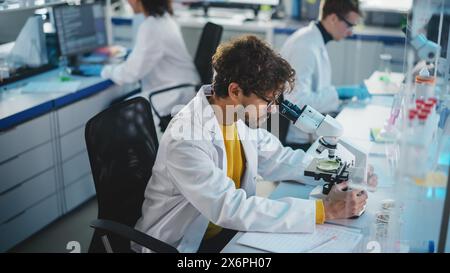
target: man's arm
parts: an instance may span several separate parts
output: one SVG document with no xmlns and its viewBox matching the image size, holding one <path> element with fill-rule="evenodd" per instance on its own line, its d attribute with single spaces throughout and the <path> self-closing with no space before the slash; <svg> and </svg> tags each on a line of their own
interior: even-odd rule
<svg viewBox="0 0 450 273">
<path fill-rule="evenodd" d="M 136 38 L 136 44 L 126 61 L 118 65 L 109 65 L 105 66 L 101 73 L 101 77 L 110 79 L 114 82 L 119 85 L 136 82 L 141 79 L 151 71 L 162 57 L 164 51 L 159 40 L 153 37 L 160 37 L 155 34 L 155 30 L 151 30 L 145 25 L 141 25 L 141 27 Z"/>
<path fill-rule="evenodd" d="M 278 200 L 272 200 L 265 198 L 254 196 L 249 197 L 243 189 L 236 189 L 233 181 L 227 177 L 226 173 L 216 166 L 207 149 L 197 144 L 193 141 L 179 141 L 171 140 L 168 145 L 167 171 L 170 179 L 188 201 L 200 211 L 204 216 L 217 225 L 227 228 L 243 231 L 282 232 L 313 232 L 315 225 L 315 201 L 286 197 Z"/>
<path fill-rule="evenodd" d="M 306 154 L 301 150 L 293 150 L 287 147 L 283 147 L 277 138 L 267 131 L 262 129 L 258 129 L 259 133 L 258 154 L 258 173 L 264 178 L 271 181 L 287 180 L 312 181 L 313 178 L 303 176 L 304 170 L 312 158 Z M 343 219 L 358 215 L 366 203 L 367 193 L 360 193 L 356 191 L 346 191 L 347 183 L 342 183 L 333 187 L 332 190 L 325 200 L 316 200 L 316 207 L 315 222 L 322 225 L 326 220 L 335 219 Z M 372 180 L 376 179 L 375 175 Z"/>
<path fill-rule="evenodd" d="M 277 137 L 263 129 L 258 129 L 256 130 L 258 142 L 258 173 L 265 179 L 270 181 L 291 180 L 297 180 L 301 181 L 308 180 L 312 179 L 304 176 L 304 171 L 313 158 L 300 149 L 294 151 L 292 148 L 283 146 Z"/>
</svg>

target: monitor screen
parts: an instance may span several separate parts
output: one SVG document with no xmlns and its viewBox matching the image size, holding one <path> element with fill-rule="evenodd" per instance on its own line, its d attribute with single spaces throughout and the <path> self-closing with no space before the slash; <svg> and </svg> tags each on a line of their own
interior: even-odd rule
<svg viewBox="0 0 450 273">
<path fill-rule="evenodd" d="M 79 54 L 91 51 L 103 46 L 107 45 L 107 36 L 106 31 L 104 10 L 102 5 L 98 3 L 93 4 L 73 5 L 65 5 L 54 7 L 54 14 L 55 22 L 58 34 L 58 38 L 62 55 L 67 56 Z"/>
</svg>

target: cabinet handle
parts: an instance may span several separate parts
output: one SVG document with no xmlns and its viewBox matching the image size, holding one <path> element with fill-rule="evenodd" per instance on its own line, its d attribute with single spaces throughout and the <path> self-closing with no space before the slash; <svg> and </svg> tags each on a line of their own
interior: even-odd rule
<svg viewBox="0 0 450 273">
<path fill-rule="evenodd" d="M 5 160 L 0 162 L 0 165 L 2 165 L 13 160 L 17 159 L 20 155 L 16 155 L 14 156 L 9 158 Z"/>
<path fill-rule="evenodd" d="M 20 216 L 24 214 L 25 214 L 26 210 L 23 211 L 12 217 L 3 222 L 2 225 L 5 224 L 6 224 L 14 220 Z"/>
<path fill-rule="evenodd" d="M 8 129 L 0 130 L 0 135 L 4 134 L 16 129 L 17 127 L 18 126 L 15 126 L 11 127 L 6 128 Z"/>
<path fill-rule="evenodd" d="M 25 183 L 23 182 L 24 183 L 20 183 L 2 192 L 0 192 L 0 196 L 2 196 L 8 193 L 9 192 L 10 192 L 20 187 Z"/>
</svg>

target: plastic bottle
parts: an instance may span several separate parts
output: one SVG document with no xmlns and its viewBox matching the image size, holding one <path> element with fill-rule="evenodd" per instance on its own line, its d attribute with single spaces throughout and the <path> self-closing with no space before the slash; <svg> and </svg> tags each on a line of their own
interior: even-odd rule
<svg viewBox="0 0 450 273">
<path fill-rule="evenodd" d="M 425 102 L 425 100 L 423 99 L 416 99 L 415 101 L 416 105 L 416 109 L 419 110 L 422 108 Z"/>
<path fill-rule="evenodd" d="M 437 99 L 433 97 L 429 98 L 425 104 L 425 108 L 430 110 L 430 120 L 433 127 L 437 127 L 438 120 L 437 109 Z"/>
<path fill-rule="evenodd" d="M 412 166 L 419 166 L 422 156 L 421 139 L 418 135 L 420 131 L 418 129 L 419 125 L 418 116 L 419 111 L 413 108 L 409 109 L 408 114 L 407 129 L 405 133 L 402 138 L 407 142 L 404 159 L 400 163 L 403 167 L 407 174 L 411 177 L 416 177 L 419 175 L 418 168 L 412 168 Z"/>
<path fill-rule="evenodd" d="M 430 73 L 426 67 L 425 67 L 420 70 L 419 75 L 416 76 L 415 81 L 415 87 L 416 99 L 420 99 L 424 100 L 434 96 L 435 77 L 431 76 Z"/>
<path fill-rule="evenodd" d="M 272 7 L 269 5 L 261 5 L 259 13 L 259 18 L 260 18 L 264 21 L 269 21 L 271 19 L 272 11 Z"/>
<path fill-rule="evenodd" d="M 433 240 L 427 240 L 429 241 L 424 240 L 426 241 L 410 241 L 407 243 L 409 247 L 409 252 L 412 253 L 434 253 L 435 251 L 435 244 Z"/>
<path fill-rule="evenodd" d="M 417 126 L 417 121 L 416 116 L 417 118 L 418 113 L 417 109 L 413 109 L 415 108 L 411 109 L 410 108 L 408 115 L 408 126 L 411 130 L 412 129 Z"/>
<path fill-rule="evenodd" d="M 292 19 L 297 20 L 301 20 L 302 10 L 302 0 L 293 0 L 292 2 L 291 9 L 291 13 Z"/>
<path fill-rule="evenodd" d="M 424 133 L 424 130 L 426 130 L 426 124 L 429 113 L 429 110 L 425 109 L 422 108 L 418 113 L 418 126 L 416 132 L 417 132 L 416 137 L 420 137 L 420 135 Z"/>
</svg>

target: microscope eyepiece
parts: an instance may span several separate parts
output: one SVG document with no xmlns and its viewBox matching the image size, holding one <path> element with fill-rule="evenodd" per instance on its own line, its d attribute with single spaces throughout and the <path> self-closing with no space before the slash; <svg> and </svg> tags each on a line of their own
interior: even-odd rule
<svg viewBox="0 0 450 273">
<path fill-rule="evenodd" d="M 295 123 L 300 116 L 302 112 L 302 108 L 301 110 L 298 106 L 287 100 L 283 100 L 280 104 L 279 106 L 279 110 L 280 114 L 287 118 L 289 120 Z"/>
</svg>

